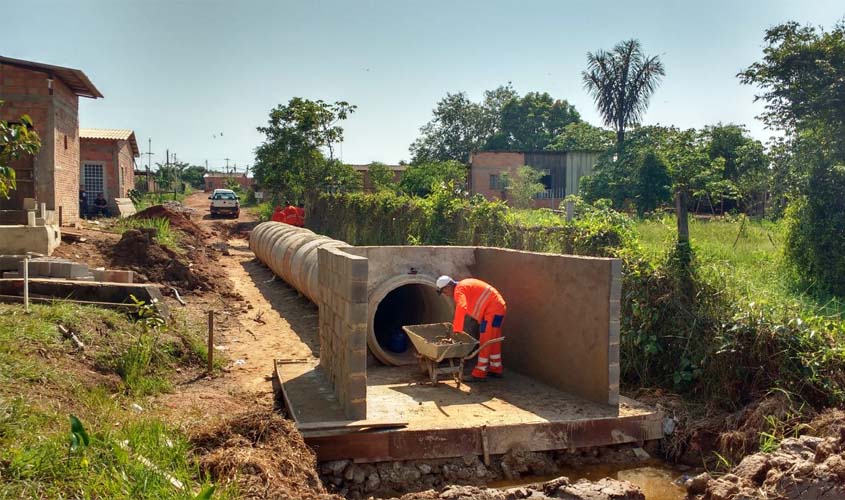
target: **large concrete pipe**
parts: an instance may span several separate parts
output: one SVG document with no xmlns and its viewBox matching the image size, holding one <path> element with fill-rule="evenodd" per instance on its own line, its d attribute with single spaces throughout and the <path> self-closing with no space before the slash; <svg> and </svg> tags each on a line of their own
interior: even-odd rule
<svg viewBox="0 0 845 500">
<path fill-rule="evenodd" d="M 403 352 L 395 352 L 390 340 L 401 327 L 407 325 L 447 322 L 452 320 L 453 307 L 449 299 L 436 293 L 435 277 L 422 274 L 410 275 L 404 274 L 391 277 L 379 284 L 370 294 L 368 304 L 368 346 L 373 355 L 380 361 L 388 365 L 407 365 L 416 363 L 415 350 L 409 342 Z"/>
<path fill-rule="evenodd" d="M 435 294 L 435 276 L 402 274 L 395 276 L 385 276 L 383 281 L 370 280 L 378 284 L 369 292 L 368 309 L 368 347 L 377 359 L 388 365 L 415 364 L 414 349 L 409 343 L 403 352 L 394 352 L 396 346 L 391 344 L 391 338 L 405 325 L 451 321 L 452 306 L 447 298 Z M 249 242 L 250 248 L 274 273 L 317 304 L 320 294 L 318 282 L 318 248 L 349 247 L 346 243 L 313 233 L 312 231 L 276 222 L 266 222 L 259 225 L 252 231 Z"/>
<path fill-rule="evenodd" d="M 250 248 L 256 256 L 270 268 L 274 273 L 314 302 L 318 302 L 319 296 L 317 265 L 317 249 L 323 247 L 349 246 L 345 243 L 318 235 L 309 230 L 277 222 L 265 222 L 257 226 L 251 233 L 249 242 Z"/>
</svg>

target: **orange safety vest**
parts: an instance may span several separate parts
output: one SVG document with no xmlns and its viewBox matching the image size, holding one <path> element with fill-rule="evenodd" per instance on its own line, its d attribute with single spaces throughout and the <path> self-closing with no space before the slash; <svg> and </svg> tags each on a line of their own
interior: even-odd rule
<svg viewBox="0 0 845 500">
<path fill-rule="evenodd" d="M 456 332 L 462 331 L 466 314 L 480 322 L 487 313 L 505 313 L 506 304 L 502 296 L 494 287 L 483 281 L 473 278 L 469 278 L 460 281 L 455 287 L 453 296 L 456 306 L 452 329 Z"/>
</svg>

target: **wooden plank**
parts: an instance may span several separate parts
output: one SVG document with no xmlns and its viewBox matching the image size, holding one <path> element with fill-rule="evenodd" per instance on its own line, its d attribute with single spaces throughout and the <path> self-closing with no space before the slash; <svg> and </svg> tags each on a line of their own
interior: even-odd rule
<svg viewBox="0 0 845 500">
<path fill-rule="evenodd" d="M 285 390 L 284 385 L 278 371 L 278 365 L 277 360 L 274 360 L 274 377 L 278 382 L 278 386 L 280 391 L 288 413 L 293 421 L 299 426 L 299 422 L 296 413 L 292 404 Z"/>
<path fill-rule="evenodd" d="M 353 459 L 357 462 L 372 462 L 392 460 L 431 459 L 459 457 L 466 455 L 484 455 L 484 435 L 487 439 L 487 453 L 491 455 L 503 454 L 516 447 L 530 451 L 542 451 L 583 448 L 626 443 L 638 443 L 662 438 L 662 414 L 656 413 L 627 417 L 607 418 L 578 421 L 533 423 L 502 425 L 487 425 L 483 435 L 479 427 L 440 429 L 380 431 L 369 433 L 354 433 L 339 435 L 304 436 L 306 443 L 314 447 L 319 461 L 342 459 Z"/>
<path fill-rule="evenodd" d="M 399 421 L 363 420 L 349 420 L 345 421 L 311 422 L 301 423 L 297 425 L 298 429 L 302 432 L 322 430 L 339 429 L 354 430 L 368 428 L 373 429 L 396 428 L 406 427 L 409 422 Z"/>
</svg>

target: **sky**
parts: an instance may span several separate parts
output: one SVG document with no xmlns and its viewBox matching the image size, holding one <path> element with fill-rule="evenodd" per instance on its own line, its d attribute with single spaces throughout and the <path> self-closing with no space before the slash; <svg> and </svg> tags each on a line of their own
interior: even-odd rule
<svg viewBox="0 0 845 500">
<path fill-rule="evenodd" d="M 163 162 L 167 149 L 180 161 L 220 168 L 227 162 L 242 169 L 254 161 L 253 151 L 264 138 L 255 128 L 265 124 L 270 110 L 294 97 L 350 102 L 359 108 L 343 125 L 346 138 L 339 149 L 345 163 L 396 162 L 411 159 L 408 147 L 431 116 L 432 109 L 447 92 L 464 92 L 477 101 L 485 91 L 510 82 L 518 92 L 541 91 L 572 103 L 587 121 L 598 126 L 602 122 L 580 80 L 588 52 L 610 48 L 622 39 L 639 38 L 647 55 L 660 55 L 667 74 L 654 96 L 643 123 L 696 128 L 719 122 L 744 124 L 761 141 L 773 135 L 756 118 L 763 104 L 754 102 L 755 88 L 741 85 L 735 74 L 762 57 L 764 30 L 790 20 L 829 27 L 845 16 L 843 0 L 580 1 L 427 0 L 415 1 L 151 0 L 0 0 L 0 55 L 82 69 L 106 98 L 80 100 L 80 127 L 133 129 L 144 153 L 151 139 L 152 162 Z M 136 161 L 146 166 L 147 155 Z"/>
</svg>

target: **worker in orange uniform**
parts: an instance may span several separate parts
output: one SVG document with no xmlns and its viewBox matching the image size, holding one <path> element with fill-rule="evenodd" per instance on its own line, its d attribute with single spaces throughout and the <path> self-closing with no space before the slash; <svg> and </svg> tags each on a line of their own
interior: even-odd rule
<svg viewBox="0 0 845 500">
<path fill-rule="evenodd" d="M 296 207 L 287 201 L 286 206 L 282 212 L 284 218 L 283 222 L 284 222 L 290 225 L 297 226 L 297 214 Z"/>
<path fill-rule="evenodd" d="M 305 211 L 304 204 L 300 203 L 295 207 L 296 213 L 296 225 L 299 227 L 304 227 L 305 217 Z"/>
<path fill-rule="evenodd" d="M 506 313 L 506 303 L 500 293 L 491 285 L 478 279 L 470 278 L 458 282 L 445 275 L 437 278 L 436 283 L 437 293 L 452 297 L 455 303 L 455 313 L 453 323 L 453 331 L 458 332 L 463 331 L 465 316 L 469 315 L 479 323 L 479 340 L 481 344 L 500 337 L 502 324 Z M 498 377 L 502 375 L 503 369 L 501 353 L 501 342 L 493 343 L 479 351 L 477 363 L 471 374 L 472 379 L 479 381 L 486 379 L 487 374 Z"/>
</svg>

